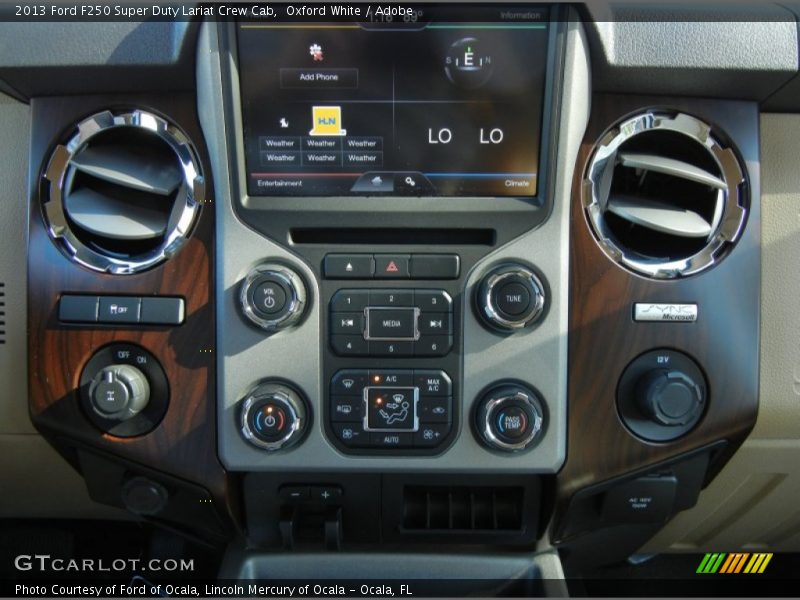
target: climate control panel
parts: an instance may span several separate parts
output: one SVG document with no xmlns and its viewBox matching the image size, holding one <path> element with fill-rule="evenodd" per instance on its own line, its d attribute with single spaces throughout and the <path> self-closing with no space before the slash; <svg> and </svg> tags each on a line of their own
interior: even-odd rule
<svg viewBox="0 0 800 600">
<path fill-rule="evenodd" d="M 410 450 L 427 453 L 434 452 L 442 446 L 453 430 L 453 382 L 444 370 L 418 369 L 345 369 L 337 372 L 330 381 L 330 426 L 334 437 L 345 451 L 364 451 L 385 450 L 404 453 Z"/>
</svg>

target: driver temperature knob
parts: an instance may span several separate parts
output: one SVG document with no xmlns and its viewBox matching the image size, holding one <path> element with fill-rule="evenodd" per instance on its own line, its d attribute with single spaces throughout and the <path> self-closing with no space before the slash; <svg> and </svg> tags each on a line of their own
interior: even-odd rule
<svg viewBox="0 0 800 600">
<path fill-rule="evenodd" d="M 303 437 L 307 424 L 307 411 L 305 402 L 298 392 L 286 385 L 272 382 L 267 382 L 259 385 L 245 398 L 242 404 L 240 423 L 242 435 L 250 443 L 262 449 L 273 451 L 289 448 L 295 444 Z"/>
<path fill-rule="evenodd" d="M 104 367 L 98 372 L 92 380 L 89 387 L 89 395 L 93 410 L 103 418 L 123 421 L 134 417 L 146 407 L 150 399 L 150 386 L 147 378 L 140 370 L 133 366 L 125 364 L 117 364 Z"/>
</svg>

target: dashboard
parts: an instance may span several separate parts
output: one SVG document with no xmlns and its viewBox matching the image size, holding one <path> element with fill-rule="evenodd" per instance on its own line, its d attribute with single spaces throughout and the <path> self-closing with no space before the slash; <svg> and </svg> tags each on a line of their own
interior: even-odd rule
<svg viewBox="0 0 800 600">
<path fill-rule="evenodd" d="M 774 173 L 768 140 L 793 126 L 770 127 L 770 118 L 796 114 L 798 28 L 792 8 L 743 6 L 729 19 L 685 9 L 652 13 L 618 5 L 478 4 L 418 4 L 408 18 L 360 20 L 350 15 L 161 15 L 151 21 L 0 22 L 0 150 L 11 166 L 15 138 L 27 143 L 27 165 L 5 168 L 20 207 L 6 219 L 11 232 L 0 263 L 0 380 L 8 430 L 0 430 L 0 448 L 31 444 L 28 465 L 59 465 L 88 496 L 71 517 L 101 509 L 168 529 L 223 550 L 222 579 L 266 579 L 280 565 L 289 579 L 314 576 L 315 564 L 352 579 L 361 576 L 352 557 L 399 556 L 398 577 L 425 575 L 424 555 L 442 572 L 461 572 L 461 561 L 485 557 L 489 579 L 508 580 L 525 555 L 540 581 L 626 559 L 648 544 L 656 552 L 704 549 L 736 521 L 734 507 L 717 521 L 703 498 L 729 497 L 741 472 L 757 477 L 771 398 L 763 390 L 766 344 L 785 334 L 773 354 L 783 355 L 793 325 L 770 329 L 771 284 L 791 285 L 774 265 L 790 260 L 761 239 L 787 218 L 763 201 L 790 169 Z M 76 41 L 61 57 L 47 51 L 82 32 L 97 35 L 93 52 Z M 40 514 L 7 499 L 2 517 L 51 515 L 46 502 Z M 699 515 L 708 535 L 691 537 L 692 515 Z"/>
</svg>

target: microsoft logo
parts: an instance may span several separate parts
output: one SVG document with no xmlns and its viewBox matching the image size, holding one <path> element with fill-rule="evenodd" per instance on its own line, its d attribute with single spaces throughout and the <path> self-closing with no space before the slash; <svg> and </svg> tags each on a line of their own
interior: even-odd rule
<svg viewBox="0 0 800 600">
<path fill-rule="evenodd" d="M 764 572 L 767 566 L 773 557 L 773 553 L 706 553 L 696 571 L 699 574 L 760 574 Z"/>
</svg>

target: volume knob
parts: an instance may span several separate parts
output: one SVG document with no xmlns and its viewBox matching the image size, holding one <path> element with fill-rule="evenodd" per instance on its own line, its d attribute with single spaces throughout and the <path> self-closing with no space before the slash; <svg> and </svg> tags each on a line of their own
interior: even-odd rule
<svg viewBox="0 0 800 600">
<path fill-rule="evenodd" d="M 265 264 L 257 267 L 247 275 L 241 287 L 240 300 L 243 314 L 252 324 L 267 331 L 274 331 L 288 327 L 299 322 L 305 311 L 307 300 L 306 288 L 300 276 L 288 267 L 274 264 Z"/>
</svg>

